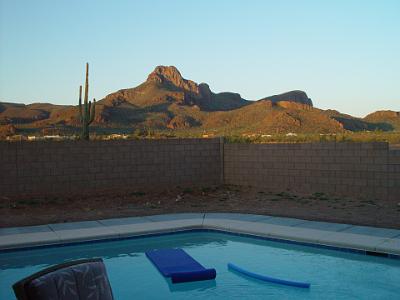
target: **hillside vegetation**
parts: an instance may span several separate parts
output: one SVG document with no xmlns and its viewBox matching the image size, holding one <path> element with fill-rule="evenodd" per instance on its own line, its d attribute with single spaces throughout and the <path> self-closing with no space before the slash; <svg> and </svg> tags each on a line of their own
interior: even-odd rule
<svg viewBox="0 0 400 300">
<path fill-rule="evenodd" d="M 239 94 L 230 92 L 214 93 L 206 83 L 198 84 L 182 77 L 179 71 L 174 67 L 158 66 L 148 77 L 146 81 L 134 88 L 122 89 L 108 95 L 97 102 L 95 120 L 93 124 L 94 133 L 101 134 L 112 133 L 159 132 L 164 135 L 188 136 L 215 135 L 279 135 L 289 133 L 308 135 L 317 134 L 343 134 L 347 132 L 370 131 L 382 131 L 391 132 L 400 130 L 400 113 L 393 111 L 380 111 L 372 113 L 364 118 L 357 118 L 332 110 L 322 110 L 314 107 L 313 102 L 305 92 L 297 90 L 252 101 L 242 98 Z M 78 113 L 77 106 L 67 106 L 44 103 L 36 103 L 28 105 L 0 102 L 0 134 L 4 136 L 18 133 L 27 134 L 36 134 L 50 129 L 61 134 L 70 134 L 78 131 Z"/>
</svg>

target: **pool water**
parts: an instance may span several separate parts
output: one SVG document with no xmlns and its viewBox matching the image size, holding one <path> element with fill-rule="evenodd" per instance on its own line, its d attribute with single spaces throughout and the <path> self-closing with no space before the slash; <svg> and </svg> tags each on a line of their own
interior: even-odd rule
<svg viewBox="0 0 400 300">
<path fill-rule="evenodd" d="M 18 280 L 50 265 L 81 258 L 102 257 L 105 262 L 115 299 L 277 299 L 400 299 L 400 260 L 391 259 L 290 244 L 222 233 L 201 231 L 173 234 L 151 237 L 92 243 L 0 253 L 0 299 L 15 299 L 11 285 Z M 191 283 L 173 284 L 164 279 L 143 253 L 149 249 L 181 247 L 205 267 L 217 269 L 217 276 L 215 280 Z M 311 289 L 304 289 L 274 284 L 247 278 L 228 270 L 227 265 L 228 261 L 257 273 L 294 281 L 311 282 Z"/>
</svg>

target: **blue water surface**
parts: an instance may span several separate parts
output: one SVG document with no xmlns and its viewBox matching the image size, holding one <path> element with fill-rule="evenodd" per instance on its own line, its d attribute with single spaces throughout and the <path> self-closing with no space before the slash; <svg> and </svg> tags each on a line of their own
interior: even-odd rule
<svg viewBox="0 0 400 300">
<path fill-rule="evenodd" d="M 11 287 L 13 283 L 24 277 L 51 265 L 81 258 L 100 257 L 104 259 L 114 295 L 116 299 L 294 299 L 400 299 L 400 261 L 391 259 L 283 243 L 213 232 L 190 232 L 161 236 L 74 245 L 0 253 L 0 299 L 15 299 Z M 214 268 L 218 271 L 216 280 L 192 283 L 172 284 L 163 277 L 146 257 L 144 252 L 151 249 L 181 247 L 207 268 Z M 257 273 L 289 280 L 311 283 L 311 289 L 304 289 L 278 285 L 247 278 L 228 270 L 227 265 L 228 261 Z"/>
</svg>

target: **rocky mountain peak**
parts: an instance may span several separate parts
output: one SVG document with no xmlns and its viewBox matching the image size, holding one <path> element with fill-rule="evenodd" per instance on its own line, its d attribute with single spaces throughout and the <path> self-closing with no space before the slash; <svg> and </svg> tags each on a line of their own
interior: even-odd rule
<svg viewBox="0 0 400 300">
<path fill-rule="evenodd" d="M 209 100 L 210 98 L 211 100 L 212 94 L 212 93 L 210 89 L 208 84 L 204 83 L 200 83 L 198 86 L 200 93 L 204 98 Z"/>
<path fill-rule="evenodd" d="M 366 116 L 366 118 L 400 118 L 400 111 L 383 110 L 379 110 L 379 111 L 374 112 Z"/>
<path fill-rule="evenodd" d="M 288 92 L 281 94 L 272 96 L 261 99 L 264 100 L 269 100 L 273 102 L 271 103 L 276 103 L 282 101 L 293 102 L 311 106 L 313 106 L 312 100 L 310 99 L 304 91 L 296 90 Z"/>
<path fill-rule="evenodd" d="M 174 66 L 157 66 L 152 73 L 150 73 L 147 79 L 147 82 L 156 82 L 162 84 L 167 83 L 191 92 L 197 94 L 199 93 L 198 85 L 194 82 L 190 80 L 184 79 L 178 69 Z"/>
<path fill-rule="evenodd" d="M 157 66 L 152 73 L 150 73 L 147 80 L 150 81 L 155 81 L 159 82 L 168 81 L 178 84 L 182 82 L 183 78 L 179 71 L 176 67 L 172 66 Z"/>
</svg>

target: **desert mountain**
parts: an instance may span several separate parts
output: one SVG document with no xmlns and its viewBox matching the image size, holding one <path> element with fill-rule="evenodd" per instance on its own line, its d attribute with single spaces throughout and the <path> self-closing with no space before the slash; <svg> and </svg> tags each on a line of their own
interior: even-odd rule
<svg viewBox="0 0 400 300">
<path fill-rule="evenodd" d="M 169 130 L 206 131 L 211 130 L 223 134 L 247 132 L 272 133 L 298 132 L 329 133 L 347 130 L 355 131 L 362 130 L 400 130 L 400 117 L 399 112 L 387 111 L 374 112 L 363 119 L 354 117 L 332 110 L 322 110 L 314 107 L 312 101 L 305 92 L 296 90 L 277 95 L 262 98 L 256 101 L 250 101 L 242 98 L 240 94 L 229 92 L 216 93 L 211 90 L 208 84 L 195 82 L 184 78 L 174 66 L 158 66 L 148 76 L 146 81 L 134 88 L 123 89 L 110 94 L 97 102 L 94 127 L 111 129 L 126 128 Z M 49 127 L 68 128 L 74 131 L 79 123 L 77 117 L 77 107 L 38 103 L 28 105 L 0 102 L 0 125 L 7 126 L 12 131 L 22 129 L 37 129 Z"/>
<path fill-rule="evenodd" d="M 281 94 L 268 97 L 260 100 L 267 100 L 272 102 L 273 103 L 277 103 L 279 102 L 286 101 L 298 103 L 310 106 L 313 106 L 312 100 L 309 98 L 305 92 L 296 90 L 298 91 L 293 91 Z"/>
<path fill-rule="evenodd" d="M 105 97 L 101 104 L 110 106 L 111 105 L 115 106 L 124 102 L 143 108 L 163 104 L 175 104 L 191 106 L 195 106 L 204 111 L 232 110 L 249 104 L 249 101 L 242 99 L 240 95 L 235 93 L 222 93 L 216 94 L 211 91 L 208 85 L 204 83 L 198 84 L 190 80 L 184 79 L 178 70 L 175 67 L 157 66 L 153 72 L 149 74 L 147 80 L 136 88 L 124 89 L 111 94 Z"/>
<path fill-rule="evenodd" d="M 368 122 L 376 124 L 380 124 L 384 126 L 387 126 L 389 129 L 400 130 L 400 112 L 390 111 L 391 110 L 386 110 L 384 111 L 377 111 L 368 115 L 363 119 L 367 122 Z"/>
</svg>

